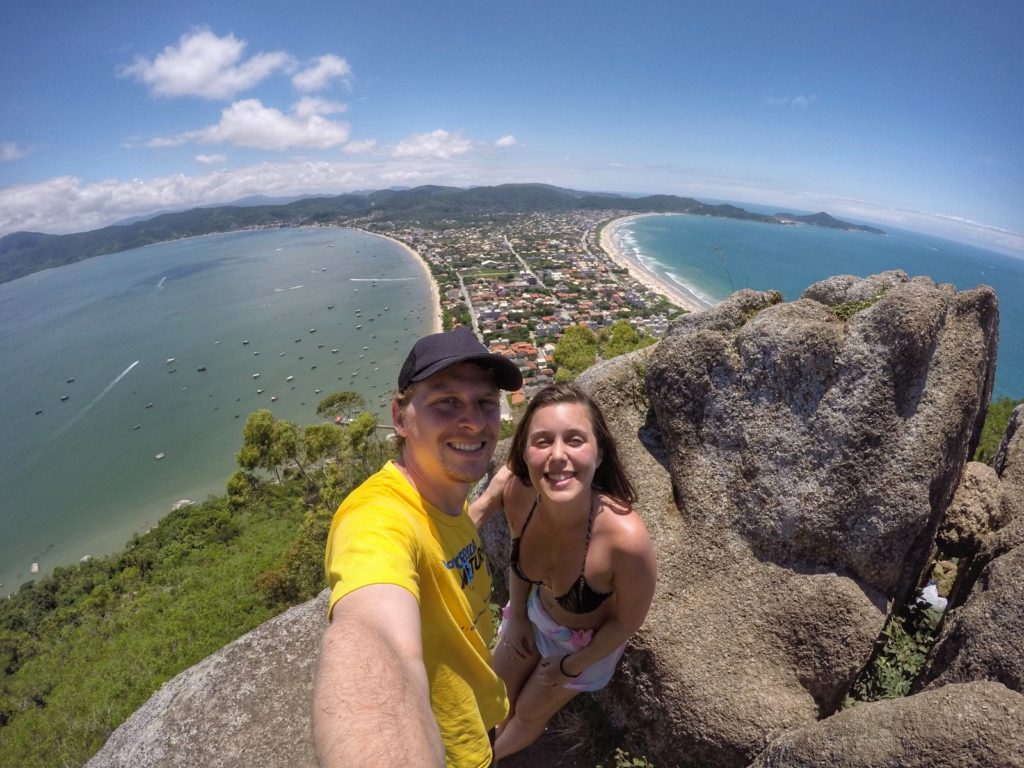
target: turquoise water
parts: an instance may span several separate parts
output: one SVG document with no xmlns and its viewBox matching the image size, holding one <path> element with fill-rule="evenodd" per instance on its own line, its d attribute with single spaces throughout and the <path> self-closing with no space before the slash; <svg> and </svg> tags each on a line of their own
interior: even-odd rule
<svg viewBox="0 0 1024 768">
<path fill-rule="evenodd" d="M 184 240 L 91 259 L 0 285 L 0 414 L 5 432 L 0 455 L 0 595 L 12 591 L 31 577 L 30 564 L 39 562 L 40 572 L 120 548 L 134 533 L 150 527 L 180 499 L 200 499 L 223 490 L 236 465 L 234 460 L 247 414 L 262 407 L 301 425 L 316 422 L 315 405 L 328 393 L 348 388 L 361 392 L 386 422 L 388 397 L 412 339 L 430 331 L 433 318 L 430 285 L 416 259 L 392 241 L 349 229 L 310 228 L 252 231 Z"/>
<path fill-rule="evenodd" d="M 954 284 L 960 291 L 986 283 L 996 290 L 1000 304 L 1000 336 L 994 396 L 1024 397 L 1024 260 L 932 237 L 892 229 L 884 236 L 807 226 L 783 226 L 747 221 L 683 215 L 640 217 L 617 227 L 613 235 L 624 255 L 637 260 L 667 280 L 686 287 L 706 303 L 715 304 L 740 288 L 779 289 L 788 300 L 796 299 L 812 283 L 837 274 L 868 275 L 891 269 L 901 269 L 912 275 L 926 275 L 938 282 Z"/>
</svg>

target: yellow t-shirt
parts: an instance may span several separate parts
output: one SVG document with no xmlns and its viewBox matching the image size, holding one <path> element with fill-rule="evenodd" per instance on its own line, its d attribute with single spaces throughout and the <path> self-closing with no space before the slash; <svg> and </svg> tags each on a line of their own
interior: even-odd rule
<svg viewBox="0 0 1024 768">
<path fill-rule="evenodd" d="M 383 583 L 399 585 L 410 591 L 419 601 L 424 660 L 430 688 L 432 709 L 439 726 L 450 768 L 481 768 L 490 764 L 491 752 L 487 731 L 505 718 L 509 707 L 504 686 L 492 669 L 489 645 L 494 633 L 489 608 L 491 582 L 481 541 L 465 510 L 459 517 L 448 516 L 421 497 L 392 461 L 347 496 L 335 514 L 327 542 L 325 566 L 331 589 L 329 612 L 340 598 L 364 586 Z"/>
</svg>

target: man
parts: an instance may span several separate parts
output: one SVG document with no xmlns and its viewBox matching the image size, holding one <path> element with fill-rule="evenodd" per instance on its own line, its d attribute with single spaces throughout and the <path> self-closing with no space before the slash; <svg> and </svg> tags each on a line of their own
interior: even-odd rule
<svg viewBox="0 0 1024 768">
<path fill-rule="evenodd" d="M 500 414 L 499 388 L 514 391 L 522 386 L 522 376 L 511 360 L 489 353 L 466 327 L 417 340 L 401 370 L 392 409 L 399 455 L 347 497 L 334 516 L 324 559 L 331 588 L 329 626 L 324 635 L 314 695 L 314 736 L 321 765 L 365 768 L 437 766 L 486 768 L 493 760 L 489 731 L 508 715 L 504 685 L 492 670 L 489 645 L 494 632 L 488 604 L 491 584 L 480 539 L 467 513 L 466 499 L 472 486 L 486 473 L 498 437 Z"/>
</svg>

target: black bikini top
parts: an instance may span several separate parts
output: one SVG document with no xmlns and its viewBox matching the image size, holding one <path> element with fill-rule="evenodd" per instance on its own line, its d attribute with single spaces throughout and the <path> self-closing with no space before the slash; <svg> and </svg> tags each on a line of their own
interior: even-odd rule
<svg viewBox="0 0 1024 768">
<path fill-rule="evenodd" d="M 613 592 L 599 592 L 593 589 L 586 580 L 584 573 L 594 514 L 591 512 L 588 525 L 584 555 L 580 575 L 571 588 L 563 595 L 554 598 L 560 607 L 570 613 L 583 614 L 596 610 Z M 545 586 L 542 581 L 530 579 L 520 568 L 520 543 L 539 501 L 537 496 L 518 537 L 512 539 L 509 563 L 511 570 L 522 580 L 538 586 Z"/>
</svg>

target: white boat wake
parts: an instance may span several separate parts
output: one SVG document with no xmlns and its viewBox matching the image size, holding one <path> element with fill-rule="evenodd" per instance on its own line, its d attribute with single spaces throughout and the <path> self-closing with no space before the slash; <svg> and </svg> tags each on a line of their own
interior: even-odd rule
<svg viewBox="0 0 1024 768">
<path fill-rule="evenodd" d="M 141 362 L 137 360 L 130 365 L 109 384 L 90 402 L 72 418 L 68 420 L 56 434 L 58 437 L 64 433 L 76 423 L 93 407 L 119 382 L 133 369 Z"/>
</svg>

